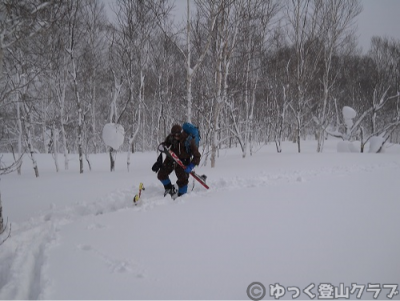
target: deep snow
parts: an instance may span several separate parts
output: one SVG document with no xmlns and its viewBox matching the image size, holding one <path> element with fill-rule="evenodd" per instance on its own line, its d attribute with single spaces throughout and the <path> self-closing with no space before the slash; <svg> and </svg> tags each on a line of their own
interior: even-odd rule
<svg viewBox="0 0 400 301">
<path fill-rule="evenodd" d="M 326 141 L 324 154 L 315 153 L 316 141 L 303 142 L 303 153 L 297 154 L 295 144 L 284 142 L 283 153 L 277 154 L 273 144 L 261 148 L 253 156 L 242 159 L 239 149 L 221 150 L 216 168 L 204 167 L 197 168 L 196 172 L 208 174 L 209 191 L 197 184 L 189 194 L 174 201 L 163 195 L 163 189 L 151 169 L 157 153 L 136 153 L 131 156 L 131 172 L 126 172 L 126 153 L 118 153 L 115 172 L 109 172 L 109 154 L 90 155 L 93 170 L 79 174 L 77 156 L 71 156 L 70 170 L 56 173 L 51 155 L 37 155 L 40 177 L 35 179 L 28 157 L 24 158 L 23 173 L 21 177 L 14 173 L 1 177 L 1 194 L 3 205 L 3 214 L 12 224 L 11 236 L 0 248 L 0 299 L 249 299 L 245 291 L 251 282 L 261 282 L 266 288 L 266 299 L 270 298 L 270 285 L 280 284 L 283 288 L 298 287 L 301 291 L 300 299 L 311 299 L 302 291 L 311 284 L 315 285 L 312 291 L 318 298 L 320 284 L 329 283 L 335 286 L 369 285 L 400 284 L 400 181 L 400 146 L 394 145 L 382 154 L 336 153 L 337 141 Z M 141 181 L 146 189 L 138 206 L 133 205 L 132 199 Z M 373 292 L 364 290 L 362 299 L 373 299 Z M 386 299 L 390 290 L 382 289 L 378 299 Z M 291 299 L 293 292 L 287 292 L 281 299 Z M 356 300 L 356 292 L 349 297 Z M 399 299 L 399 293 L 392 298 Z"/>
</svg>

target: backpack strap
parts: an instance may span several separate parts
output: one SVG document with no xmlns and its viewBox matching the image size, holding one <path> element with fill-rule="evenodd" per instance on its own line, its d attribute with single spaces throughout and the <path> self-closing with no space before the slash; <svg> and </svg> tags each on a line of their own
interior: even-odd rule
<svg viewBox="0 0 400 301">
<path fill-rule="evenodd" d="M 185 141 L 185 147 L 188 154 L 191 154 L 191 149 L 190 145 L 193 138 L 194 139 L 193 135 L 189 134 L 186 140 Z"/>
</svg>

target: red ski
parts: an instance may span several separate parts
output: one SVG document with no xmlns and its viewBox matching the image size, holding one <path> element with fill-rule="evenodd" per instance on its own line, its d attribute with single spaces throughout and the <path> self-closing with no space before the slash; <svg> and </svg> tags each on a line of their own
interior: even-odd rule
<svg viewBox="0 0 400 301">
<path fill-rule="evenodd" d="M 186 167 L 183 163 L 174 152 L 165 147 L 164 148 L 164 153 L 173 160 L 184 169 L 186 169 Z M 206 183 L 206 177 L 205 175 L 201 175 L 201 176 L 197 174 L 193 171 L 191 171 L 190 174 L 193 178 L 197 180 L 201 185 L 207 189 L 209 189 L 209 187 Z"/>
</svg>

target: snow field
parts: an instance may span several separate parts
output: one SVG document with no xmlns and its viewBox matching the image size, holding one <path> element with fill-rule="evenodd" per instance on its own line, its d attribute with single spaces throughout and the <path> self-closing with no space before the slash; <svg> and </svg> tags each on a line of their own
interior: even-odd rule
<svg viewBox="0 0 400 301">
<path fill-rule="evenodd" d="M 296 154 L 294 144 L 283 145 L 287 152 L 275 154 L 273 144 L 263 148 L 252 156 L 242 160 L 239 150 L 221 151 L 216 168 L 200 167 L 196 172 L 207 174 L 211 189 L 207 191 L 197 184 L 189 194 L 175 201 L 162 197 L 163 189 L 150 168 L 156 157 L 155 153 L 138 153 L 132 156 L 131 173 L 125 171 L 126 154 L 118 154 L 116 173 L 108 172 L 108 155 L 91 155 L 94 171 L 79 175 L 72 161 L 70 171 L 54 172 L 51 156 L 38 155 L 41 177 L 35 180 L 26 157 L 23 176 L 13 174 L 2 177 L 2 195 L 4 215 L 12 221 L 12 237 L 0 247 L 0 299 L 247 299 L 246 288 L 252 281 L 262 282 L 268 290 L 270 284 L 292 285 L 304 288 L 311 283 L 351 284 L 386 283 L 400 283 L 400 243 L 398 239 L 400 205 L 399 201 L 400 189 L 398 182 L 400 166 L 399 149 L 396 145 L 383 154 L 335 153 L 336 145 L 328 140 L 326 153 L 316 154 L 314 142 L 306 142 L 304 153 Z M 143 182 L 146 189 L 138 206 L 132 204 L 139 182 Z M 372 299 L 372 293 L 364 293 L 363 299 Z M 387 292 L 382 292 L 379 298 L 384 298 Z M 303 293 L 300 299 L 309 299 Z"/>
</svg>

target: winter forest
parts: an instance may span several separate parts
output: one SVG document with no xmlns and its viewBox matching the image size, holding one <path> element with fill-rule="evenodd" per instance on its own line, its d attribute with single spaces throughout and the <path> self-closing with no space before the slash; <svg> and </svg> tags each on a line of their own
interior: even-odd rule
<svg viewBox="0 0 400 301">
<path fill-rule="evenodd" d="M 400 143 L 400 41 L 386 37 L 373 37 L 368 50 L 363 53 L 357 43 L 356 18 L 362 11 L 362 3 L 357 0 L 204 0 L 184 1 L 187 22 L 172 14 L 172 1 L 160 0 L 133 1 L 125 0 L 113 1 L 110 5 L 115 18 L 107 19 L 106 3 L 94 0 L 66 1 L 24 0 L 5 0 L 0 2 L 0 69 L 0 152 L 14 153 L 15 165 L 2 167 L 2 173 L 17 169 L 24 153 L 32 162 L 38 177 L 40 168 L 35 162 L 35 153 L 50 153 L 61 158 L 62 168 L 68 169 L 68 154 L 79 154 L 81 174 L 85 160 L 90 168 L 90 153 L 110 152 L 111 171 L 115 150 L 106 146 L 102 140 L 102 128 L 110 122 L 121 125 L 125 133 L 124 143 L 118 150 L 128 152 L 127 165 L 129 171 L 130 155 L 138 151 L 154 150 L 169 132 L 172 125 L 189 121 L 198 126 L 201 132 L 202 162 L 216 168 L 220 148 L 240 147 L 244 158 L 265 143 L 274 143 L 278 152 L 282 151 L 281 141 L 293 141 L 301 153 L 304 139 L 317 139 L 315 152 L 322 152 L 328 135 L 339 137 L 346 141 L 359 141 L 360 152 L 372 136 L 380 136 L 383 142 Z M 357 112 L 351 123 L 344 121 L 342 110 L 346 106 Z"/>
</svg>

